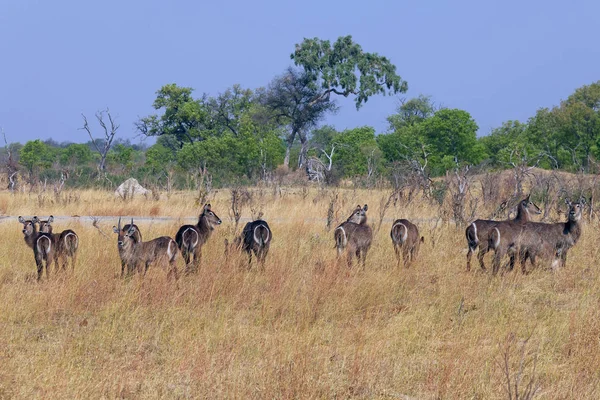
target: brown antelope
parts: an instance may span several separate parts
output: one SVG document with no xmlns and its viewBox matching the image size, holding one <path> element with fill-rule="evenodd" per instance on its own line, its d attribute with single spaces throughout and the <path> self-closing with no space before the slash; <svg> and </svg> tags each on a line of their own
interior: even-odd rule
<svg viewBox="0 0 600 400">
<path fill-rule="evenodd" d="M 348 248 L 348 266 L 352 266 L 352 259 L 354 255 L 362 262 L 363 268 L 365 267 L 367 253 L 371 245 L 373 233 L 371 228 L 367 223 L 367 218 L 366 213 L 369 206 L 365 204 L 362 208 L 358 205 L 346 222 L 339 225 L 334 232 L 334 237 L 336 244 L 338 259 L 345 249 Z"/>
<path fill-rule="evenodd" d="M 118 227 L 113 227 L 113 231 L 118 235 L 118 245 L 123 251 L 123 257 L 128 267 L 128 274 L 136 270 L 140 273 L 142 264 L 144 265 L 143 275 L 145 275 L 150 265 L 156 261 L 169 264 L 169 274 L 174 273 L 177 280 L 177 271 L 176 260 L 178 252 L 177 245 L 173 239 L 167 236 L 162 236 L 146 242 L 138 241 L 139 231 L 133 222 L 133 217 L 127 231 L 121 227 L 121 219 L 119 218 Z"/>
<path fill-rule="evenodd" d="M 49 272 L 54 256 L 54 249 L 52 236 L 38 231 L 36 223 L 37 217 L 35 217 L 31 220 L 26 220 L 20 215 L 17 220 L 24 226 L 22 230 L 26 244 L 33 250 L 35 260 L 37 268 L 37 281 L 41 279 L 45 261 L 46 275 L 49 279 Z"/>
<path fill-rule="evenodd" d="M 256 257 L 263 270 L 266 257 L 269 251 L 270 245 L 272 238 L 272 232 L 266 221 L 257 218 L 257 220 L 249 222 L 245 225 L 240 235 L 236 237 L 231 245 L 235 248 L 245 251 L 248 255 L 248 268 L 250 268 L 253 252 Z M 226 238 L 225 242 L 226 250 L 226 254 L 228 253 L 229 243 Z"/>
<path fill-rule="evenodd" d="M 528 257 L 535 268 L 537 257 L 546 258 L 552 258 L 552 267 L 560 266 L 565 267 L 568 250 L 575 245 L 581 236 L 582 228 L 580 222 L 585 201 L 583 197 L 579 202 L 571 203 L 567 198 L 566 202 L 569 207 L 567 222 L 550 224 L 530 222 L 525 224 L 507 224 L 493 228 L 489 238 L 489 246 L 495 250 L 493 265 L 493 272 L 497 273 L 502 257 L 506 254 L 514 254 L 518 255 L 523 273 L 526 273 L 526 262 Z M 511 269 L 515 264 L 511 263 Z"/>
<path fill-rule="evenodd" d="M 390 234 L 399 266 L 401 254 L 404 261 L 405 267 L 408 267 L 410 262 L 412 262 L 418 255 L 420 244 L 425 241 L 423 236 L 419 237 L 419 232 L 417 226 L 405 219 L 398 219 L 393 223 Z"/>
<path fill-rule="evenodd" d="M 197 225 L 184 225 L 180 227 L 176 235 L 176 243 L 181 251 L 186 264 L 186 271 L 197 271 L 201 257 L 201 248 L 207 241 L 214 230 L 214 226 L 222 223 L 221 219 L 211 210 L 211 204 L 205 204 L 201 213 Z M 193 254 L 193 266 L 190 270 L 190 259 Z"/>
<path fill-rule="evenodd" d="M 47 220 L 40 220 L 34 217 L 34 222 L 39 223 L 39 231 L 51 235 L 53 239 L 53 243 L 55 247 L 54 256 L 54 261 L 58 270 L 59 266 L 59 260 L 63 270 L 65 270 L 67 266 L 69 257 L 71 258 L 72 270 L 74 270 L 77 259 L 77 253 L 79 242 L 78 235 L 73 230 L 68 229 L 59 233 L 53 233 L 52 224 L 55 218 L 51 215 Z"/>
<path fill-rule="evenodd" d="M 478 258 L 481 269 L 485 271 L 484 256 L 490 250 L 489 245 L 488 238 L 492 228 L 500 224 L 513 222 L 519 224 L 523 224 L 529 222 L 531 218 L 530 210 L 537 214 L 541 214 L 540 208 L 530 200 L 530 193 L 526 198 L 519 202 L 517 209 L 517 216 L 512 220 L 503 221 L 483 220 L 476 220 L 467 227 L 465 232 L 468 244 L 467 263 L 467 271 L 470 271 L 471 265 L 471 257 L 475 250 L 479 247 Z"/>
<path fill-rule="evenodd" d="M 134 237 L 137 243 L 142 242 L 142 235 L 137 225 L 126 224 L 121 228 L 121 219 L 119 217 L 118 228 L 113 226 L 113 231 L 117 228 L 119 235 L 124 237 L 130 229 L 134 229 Z M 120 243 L 121 241 L 118 239 L 117 243 L 119 256 L 121 260 L 121 277 L 125 276 L 124 275 L 125 267 L 128 269 L 128 273 L 134 269 L 135 265 L 132 265 L 123 247 Z"/>
</svg>

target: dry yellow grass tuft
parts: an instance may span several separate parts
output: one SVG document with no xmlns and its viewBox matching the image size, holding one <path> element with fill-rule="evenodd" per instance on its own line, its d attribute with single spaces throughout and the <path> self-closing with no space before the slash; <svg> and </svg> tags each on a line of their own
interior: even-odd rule
<svg viewBox="0 0 600 400">
<path fill-rule="evenodd" d="M 466 273 L 464 230 L 450 225 L 437 226 L 416 222 L 425 238 L 419 260 L 408 269 L 397 268 L 389 234 L 392 218 L 428 218 L 436 215 L 436 208 L 416 202 L 391 207 L 369 253 L 365 270 L 336 263 L 332 230 L 324 229 L 331 194 L 297 189 L 277 193 L 257 189 L 243 215 L 249 218 L 252 207 L 261 208 L 275 235 L 264 272 L 244 269 L 244 255 L 225 261 L 223 240 L 234 235 L 229 213 L 228 191 L 221 191 L 210 199 L 214 210 L 223 220 L 205 247 L 199 274 L 168 280 L 164 269 L 151 268 L 146 278 L 119 279 L 120 267 L 114 234 L 107 239 L 86 219 L 56 221 L 55 231 L 72 227 L 81 238 L 79 264 L 74 272 L 53 272 L 37 284 L 32 252 L 23 241 L 17 218 L 1 222 L 0 307 L 0 398 L 481 398 L 507 398 L 506 373 L 521 380 L 522 391 L 532 377 L 540 398 L 600 398 L 600 276 L 598 270 L 597 226 L 587 222 L 582 239 L 570 253 L 566 269 L 553 272 L 539 268 L 526 276 L 512 272 L 494 278 L 477 270 Z M 70 194 L 76 200 L 64 202 L 50 197 L 0 194 L 0 208 L 9 215 L 71 215 L 196 216 L 200 209 L 191 193 L 180 193 L 158 201 L 141 199 L 125 203 L 104 192 L 85 191 Z M 336 208 L 338 221 L 346 217 L 356 204 L 369 203 L 370 224 L 376 228 L 381 200 L 388 194 L 378 191 L 340 191 Z M 182 220 L 137 222 L 146 240 L 163 235 L 174 236 Z M 99 225 L 108 234 L 116 220 L 101 219 Z M 528 363 L 519 376 L 520 361 Z"/>
</svg>

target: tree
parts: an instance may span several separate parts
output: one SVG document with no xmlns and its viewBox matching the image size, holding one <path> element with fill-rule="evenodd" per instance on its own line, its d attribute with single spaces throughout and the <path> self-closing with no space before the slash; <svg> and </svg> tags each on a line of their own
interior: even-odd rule
<svg viewBox="0 0 600 400">
<path fill-rule="evenodd" d="M 175 137 L 180 148 L 186 143 L 193 143 L 204 139 L 203 132 L 206 130 L 209 119 L 209 113 L 202 100 L 197 100 L 192 97 L 193 89 L 188 87 L 180 87 L 175 84 L 169 84 L 164 86 L 156 92 L 157 96 L 153 104 L 154 109 L 163 111 L 161 116 L 155 114 L 142 118 L 136 122 L 136 129 L 141 133 L 147 136 L 158 136 L 169 135 Z"/>
<path fill-rule="evenodd" d="M 80 166 L 89 163 L 92 159 L 92 153 L 88 145 L 82 144 L 76 144 L 74 143 L 67 146 L 61 155 L 60 163 L 65 166 L 74 166 L 78 165 Z"/>
<path fill-rule="evenodd" d="M 380 56 L 376 53 L 365 53 L 359 44 L 354 43 L 351 36 L 339 37 L 332 47 L 330 41 L 317 38 L 309 39 L 305 38 L 301 44 L 296 44 L 294 53 L 290 54 L 296 66 L 302 66 L 310 82 L 310 88 L 317 92 L 308 104 L 310 105 L 329 100 L 332 93 L 346 97 L 354 95 L 357 110 L 372 96 L 378 94 L 394 94 L 406 92 L 408 88 L 407 83 L 396 74 L 396 68 L 386 57 Z"/>
<path fill-rule="evenodd" d="M 336 103 L 327 99 L 313 104 L 313 99 L 320 93 L 313 87 L 310 75 L 293 68 L 288 68 L 284 74 L 275 78 L 270 84 L 263 98 L 263 104 L 270 111 L 273 118 L 280 123 L 288 126 L 288 133 L 286 139 L 286 152 L 283 164 L 289 168 L 290 152 L 296 138 L 299 137 L 302 146 L 298 162 L 298 168 L 304 165 L 308 148 L 308 131 L 314 127 L 324 118 L 327 113 L 337 111 Z"/>
<path fill-rule="evenodd" d="M 419 125 L 423 128 L 422 133 L 426 142 L 432 150 L 432 156 L 438 164 L 444 170 L 449 169 L 460 163 L 477 164 L 485 158 L 485 150 L 482 144 L 477 141 L 476 134 L 478 126 L 469 113 L 463 110 L 455 109 L 443 109 L 436 112 L 432 117 L 427 119 Z"/>
<path fill-rule="evenodd" d="M 387 118 L 389 125 L 390 131 L 397 131 L 408 126 L 413 126 L 420 123 L 434 115 L 435 111 L 439 110 L 432 101 L 430 96 L 426 96 L 421 94 L 418 97 L 407 100 L 402 99 L 397 109 L 397 112 Z"/>
<path fill-rule="evenodd" d="M 99 145 L 97 141 L 93 137 L 91 129 L 89 126 L 86 116 L 82 114 L 84 122 L 82 129 L 86 130 L 96 151 L 100 154 L 100 162 L 98 168 L 101 171 L 105 171 L 106 167 L 106 158 L 112 146 L 113 141 L 120 126 L 116 122 L 107 107 L 107 109 L 96 113 L 95 115 L 99 124 L 104 131 L 103 145 Z M 105 115 L 108 119 L 110 126 L 104 121 Z"/>
<path fill-rule="evenodd" d="M 30 183 L 32 183 L 41 169 L 50 168 L 54 157 L 49 147 L 39 139 L 33 141 L 29 141 L 20 149 L 20 158 L 19 162 L 27 169 L 30 179 Z"/>
<path fill-rule="evenodd" d="M 376 156 L 374 153 L 377 148 L 377 144 L 375 138 L 375 130 L 371 127 L 363 127 L 346 130 L 340 134 L 337 140 L 339 144 L 339 148 L 334 156 L 334 164 L 338 170 L 342 171 L 345 177 L 351 177 L 369 174 L 369 166 L 371 156 L 374 160 Z"/>
</svg>

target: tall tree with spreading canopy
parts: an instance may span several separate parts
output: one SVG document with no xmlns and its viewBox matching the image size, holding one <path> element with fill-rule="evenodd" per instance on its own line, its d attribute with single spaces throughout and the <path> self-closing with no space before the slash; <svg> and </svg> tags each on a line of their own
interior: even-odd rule
<svg viewBox="0 0 600 400">
<path fill-rule="evenodd" d="M 349 36 L 339 37 L 333 45 L 329 41 L 316 38 L 309 39 L 305 38 L 301 44 L 296 44 L 294 53 L 290 54 L 296 66 L 301 66 L 308 75 L 311 87 L 318 91 L 309 104 L 313 105 L 329 99 L 332 93 L 346 97 L 354 95 L 357 110 L 372 96 L 378 94 L 394 94 L 406 92 L 408 88 L 407 84 L 396 72 L 396 67 L 387 58 L 376 53 L 367 53 L 363 51 L 361 46 L 353 41 L 350 35 Z"/>
<path fill-rule="evenodd" d="M 289 167 L 290 151 L 297 136 L 302 146 L 298 162 L 298 168 L 304 164 L 308 147 L 308 131 L 313 128 L 324 118 L 327 113 L 337 111 L 337 106 L 333 100 L 324 100 L 311 105 L 312 100 L 318 95 L 318 91 L 311 85 L 311 80 L 309 75 L 293 68 L 288 68 L 284 74 L 275 78 L 270 84 L 263 98 L 263 103 L 277 122 L 288 126 L 288 133 L 286 137 L 286 153 L 284 159 L 284 166 Z"/>
<path fill-rule="evenodd" d="M 300 123 L 290 123 L 290 133 L 287 138 L 287 149 L 284 165 L 289 166 L 289 151 L 297 135 L 303 143 L 298 165 L 303 166 L 308 148 L 307 129 L 313 126 L 328 113 L 337 109 L 333 103 L 332 95 L 347 97 L 354 96 L 357 110 L 372 96 L 379 94 L 395 94 L 407 91 L 407 83 L 396 74 L 396 68 L 387 58 L 374 53 L 364 52 L 361 46 L 353 41 L 351 36 L 345 36 L 337 39 L 335 43 L 317 38 L 304 39 L 302 43 L 296 45 L 291 57 L 295 65 L 302 68 L 303 73 L 297 73 L 291 68 L 286 75 L 297 79 L 294 85 L 286 90 L 290 94 L 295 92 L 283 108 L 295 111 Z M 307 119 L 310 123 L 306 124 Z"/>
</svg>

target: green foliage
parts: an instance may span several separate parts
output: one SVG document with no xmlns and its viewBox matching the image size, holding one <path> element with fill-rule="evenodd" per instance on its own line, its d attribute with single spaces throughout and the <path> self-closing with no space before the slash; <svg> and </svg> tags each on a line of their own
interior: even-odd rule
<svg viewBox="0 0 600 400">
<path fill-rule="evenodd" d="M 33 141 L 29 141 L 20 149 L 20 164 L 24 166 L 31 175 L 36 173 L 43 169 L 51 168 L 54 157 L 54 151 L 39 139 Z"/>
<path fill-rule="evenodd" d="M 150 136 L 155 136 L 170 135 L 175 137 L 180 147 L 185 143 L 191 143 L 204 139 L 203 132 L 209 119 L 209 114 L 203 102 L 192 97 L 192 88 L 184 87 L 180 87 L 175 84 L 169 84 L 164 86 L 157 92 L 157 96 L 153 104 L 154 109 L 163 111 L 161 116 L 154 114 L 141 119 L 137 123 L 137 129 L 143 134 Z"/>
<path fill-rule="evenodd" d="M 68 165 L 73 166 L 83 166 L 89 164 L 93 159 L 93 155 L 90 147 L 84 144 L 70 144 L 63 150 L 60 157 L 60 161 L 61 165 L 66 166 Z"/>
<path fill-rule="evenodd" d="M 335 168 L 342 172 L 342 176 L 351 177 L 368 174 L 369 158 L 380 154 L 373 154 L 378 151 L 374 128 L 365 126 L 365 127 L 351 129 L 343 131 L 337 139 L 338 147 L 334 155 L 334 162 Z"/>
<path fill-rule="evenodd" d="M 386 57 L 380 56 L 376 53 L 368 53 L 363 51 L 361 46 L 353 41 L 351 36 L 339 37 L 333 45 L 329 41 L 316 38 L 309 39 L 305 38 L 301 44 L 296 44 L 295 51 L 290 55 L 296 66 L 302 66 L 308 75 L 312 88 L 320 90 L 320 96 L 314 100 L 328 99 L 331 93 L 344 96 L 355 95 L 355 102 L 357 110 L 372 96 L 378 94 L 395 94 L 405 92 L 408 88 L 407 83 L 397 75 L 395 66 Z"/>
<path fill-rule="evenodd" d="M 153 173 L 155 173 L 166 170 L 176 161 L 176 153 L 174 153 L 172 149 L 168 148 L 161 144 L 157 143 L 149 148 L 146 152 L 145 166 L 149 168 Z"/>
</svg>

